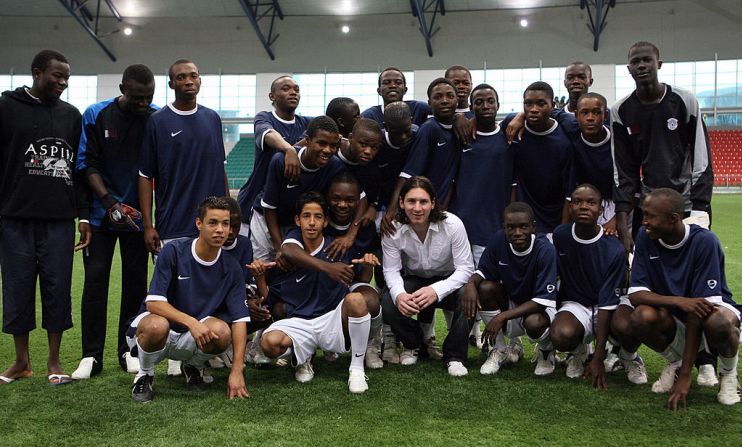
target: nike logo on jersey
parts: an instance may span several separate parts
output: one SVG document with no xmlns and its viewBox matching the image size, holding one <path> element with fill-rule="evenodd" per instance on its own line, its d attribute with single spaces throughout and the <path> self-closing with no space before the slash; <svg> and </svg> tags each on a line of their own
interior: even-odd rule
<svg viewBox="0 0 742 447">
<path fill-rule="evenodd" d="M 286 187 L 287 189 L 291 189 L 296 187 L 300 185 L 297 184 L 287 184 Z"/>
<path fill-rule="evenodd" d="M 473 148 L 471 147 L 467 147 L 462 149 L 462 153 L 468 152 L 472 150 Z"/>
<path fill-rule="evenodd" d="M 445 140 L 444 142 L 438 142 L 437 145 L 439 147 L 446 145 L 446 144 Z"/>
<path fill-rule="evenodd" d="M 498 261 L 498 264 L 502 266 L 507 266 L 510 265 L 501 261 Z"/>
<path fill-rule="evenodd" d="M 389 161 L 388 163 L 380 164 L 378 166 L 379 168 L 383 168 L 389 165 L 390 163 Z"/>
<path fill-rule="evenodd" d="M 565 256 L 568 254 L 564 253 L 559 252 L 559 256 Z"/>
<path fill-rule="evenodd" d="M 306 276 L 307 275 L 305 275 L 301 276 L 302 277 L 296 279 L 296 283 L 300 283 Z"/>
<path fill-rule="evenodd" d="M 174 137 L 181 133 L 184 130 L 182 130 L 175 132 L 171 132 L 171 137 Z"/>
<path fill-rule="evenodd" d="M 659 255 L 655 256 L 651 256 L 650 254 L 650 260 L 655 260 L 660 258 L 660 256 Z"/>
<path fill-rule="evenodd" d="M 182 280 L 191 279 L 189 278 L 191 277 L 187 276 L 178 275 L 178 280 Z"/>
</svg>

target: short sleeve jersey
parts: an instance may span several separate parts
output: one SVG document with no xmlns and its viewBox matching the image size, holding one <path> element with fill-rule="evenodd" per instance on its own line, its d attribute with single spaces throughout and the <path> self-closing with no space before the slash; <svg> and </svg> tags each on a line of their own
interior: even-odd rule
<svg viewBox="0 0 742 447">
<path fill-rule="evenodd" d="M 245 299 L 245 290 L 244 273 L 235 259 L 229 256 L 224 256 L 221 248 L 215 260 L 208 262 L 200 259 L 196 253 L 196 239 L 175 240 L 164 246 L 158 258 L 146 300 L 145 302 L 166 301 L 180 311 L 199 320 L 218 314 L 228 323 L 241 322 L 249 322 L 249 314 Z M 178 324 L 171 324 L 171 329 L 177 332 L 186 332 L 187 328 Z"/>
<path fill-rule="evenodd" d="M 240 266 L 244 274 L 245 284 L 253 284 L 255 281 L 247 265 L 253 262 L 253 252 L 252 245 L 249 238 L 238 234 L 233 243 L 229 246 L 222 246 L 223 253 L 234 258 Z"/>
<path fill-rule="evenodd" d="M 435 119 L 431 119 L 422 125 L 413 144 L 407 161 L 399 177 L 408 178 L 415 176 L 427 176 L 432 182 L 439 200 L 446 198 L 452 189 L 461 154 L 459 149 L 457 140 L 452 130 L 452 125 L 443 124 Z"/>
<path fill-rule="evenodd" d="M 403 102 L 409 106 L 411 112 L 413 124 L 420 126 L 433 114 L 428 104 L 425 102 L 414 100 L 408 100 Z M 378 122 L 384 128 L 384 112 L 382 104 L 377 106 L 373 106 L 363 111 L 361 115 L 362 117 L 372 119 Z"/>
</svg>

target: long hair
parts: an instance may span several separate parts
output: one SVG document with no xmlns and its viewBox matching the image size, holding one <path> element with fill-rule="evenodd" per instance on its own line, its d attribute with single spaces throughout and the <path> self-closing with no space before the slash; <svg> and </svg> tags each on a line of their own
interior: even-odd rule
<svg viewBox="0 0 742 447">
<path fill-rule="evenodd" d="M 429 220 L 431 223 L 445 220 L 447 216 L 444 211 L 441 210 L 436 195 L 435 189 L 432 183 L 427 177 L 421 176 L 414 176 L 406 180 L 400 192 L 399 199 L 403 199 L 410 190 L 416 188 L 422 189 L 428 193 L 433 204 L 433 207 L 429 216 Z M 408 224 L 409 220 L 403 208 L 399 207 L 396 218 L 396 220 L 402 224 Z"/>
</svg>

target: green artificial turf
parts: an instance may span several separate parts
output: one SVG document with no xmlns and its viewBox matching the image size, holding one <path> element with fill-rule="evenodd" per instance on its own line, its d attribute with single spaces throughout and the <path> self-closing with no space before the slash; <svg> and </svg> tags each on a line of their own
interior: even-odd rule
<svg viewBox="0 0 742 447">
<path fill-rule="evenodd" d="M 526 356 L 519 364 L 504 368 L 496 376 L 482 377 L 478 371 L 483 359 L 474 348 L 470 349 L 468 377 L 449 378 L 440 362 L 423 361 L 414 367 L 389 366 L 368 372 L 370 390 L 361 396 L 350 395 L 346 387 L 348 357 L 342 357 L 334 364 L 326 363 L 321 354 L 314 360 L 316 377 L 310 384 L 297 384 L 290 369 L 246 369 L 250 399 L 230 402 L 225 399 L 226 370 L 214 370 L 215 380 L 208 392 L 194 395 L 185 390 L 182 378 L 164 377 L 164 362 L 158 367 L 154 402 L 138 405 L 130 399 L 131 376 L 119 370 L 114 347 L 120 271 L 116 256 L 110 293 L 108 341 L 103 374 L 90 380 L 54 388 L 45 383 L 46 337 L 41 329 L 31 333 L 31 353 L 35 376 L 0 387 L 0 446 L 73 445 L 329 445 L 501 445 L 514 446 L 551 445 L 589 446 L 626 445 L 742 445 L 742 405 L 723 407 L 715 400 L 716 390 L 693 385 L 686 414 L 675 414 L 663 408 L 666 396 L 651 394 L 650 385 L 632 386 L 621 372 L 610 375 L 608 391 L 594 391 L 585 380 L 568 380 L 560 367 L 551 377 L 534 377 L 530 343 L 526 343 Z M 726 251 L 726 274 L 731 289 L 742 297 L 742 195 L 715 195 L 713 228 Z M 65 333 L 62 350 L 63 367 L 71 374 L 80 358 L 79 307 L 83 275 L 81 258 L 76 256 L 73 290 L 75 328 Z M 651 384 L 665 364 L 657 354 L 642 348 Z M 13 359 L 12 337 L 0 335 L 0 368 L 5 368 Z M 445 338 L 444 321 L 441 314 L 437 317 L 438 340 Z"/>
</svg>

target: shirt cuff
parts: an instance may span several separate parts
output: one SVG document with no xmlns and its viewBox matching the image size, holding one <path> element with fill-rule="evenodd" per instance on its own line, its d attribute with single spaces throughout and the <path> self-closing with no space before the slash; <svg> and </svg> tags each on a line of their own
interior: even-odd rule
<svg viewBox="0 0 742 447">
<path fill-rule="evenodd" d="M 643 286 L 639 286 L 635 287 L 630 287 L 628 290 L 627 294 L 630 295 L 633 293 L 635 293 L 643 291 L 651 292 L 652 291 L 648 288 Z"/>
<path fill-rule="evenodd" d="M 167 299 L 165 296 L 157 295 L 147 295 L 145 302 L 163 301 L 167 301 Z"/>
<path fill-rule="evenodd" d="M 547 307 L 555 308 L 556 304 L 554 300 L 541 298 L 531 298 L 533 299 L 531 300 L 540 305 Z"/>
</svg>

